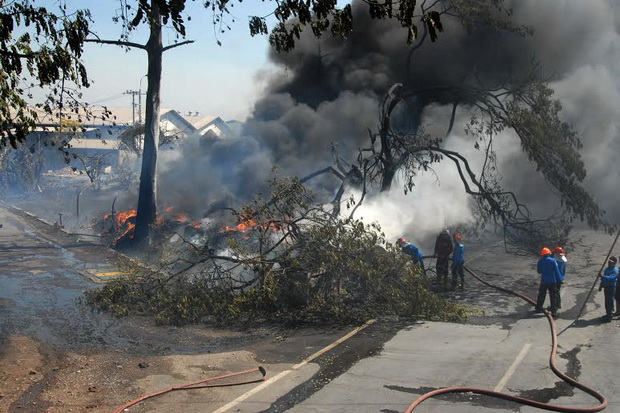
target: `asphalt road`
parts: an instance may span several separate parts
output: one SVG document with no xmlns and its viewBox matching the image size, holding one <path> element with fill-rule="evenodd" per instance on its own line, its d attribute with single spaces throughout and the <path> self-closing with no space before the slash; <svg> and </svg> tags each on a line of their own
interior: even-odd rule
<svg viewBox="0 0 620 413">
<path fill-rule="evenodd" d="M 422 322 L 405 325 L 381 320 L 352 333 L 345 341 L 336 342 L 346 331 L 310 337 L 297 336 L 286 348 L 276 345 L 253 350 L 257 360 L 266 362 L 268 381 L 261 384 L 220 390 L 210 397 L 176 395 L 174 406 L 164 403 L 130 411 L 282 412 L 403 412 L 414 399 L 429 391 L 448 386 L 480 387 L 565 406 L 582 407 L 596 406 L 598 402 L 590 396 L 561 382 L 548 367 L 551 339 L 546 317 L 532 314 L 530 305 L 468 278 L 465 291 L 441 291 L 436 293 L 471 306 L 477 313 L 465 324 Z M 129 347 L 138 342 L 148 350 L 163 352 L 170 348 L 171 337 L 162 336 L 161 331 L 130 331 L 126 323 L 76 304 L 83 291 L 97 286 L 97 274 L 114 271 L 115 253 L 100 246 L 62 233 L 25 215 L 0 209 L 0 261 L 4 269 L 0 282 L 0 337 L 15 333 L 28 334 L 52 345 L 69 348 L 82 346 Z M 580 320 L 574 322 L 613 239 L 603 234 L 584 231 L 576 234 L 567 250 L 569 269 L 563 293 L 563 306 L 557 324 L 560 332 L 557 365 L 572 377 L 608 396 L 610 412 L 620 412 L 620 385 L 615 374 L 620 368 L 617 347 L 619 330 L 618 320 L 601 325 L 603 296 L 595 289 Z M 483 248 L 473 245 L 468 248 L 468 266 L 490 282 L 534 297 L 537 290 L 536 257 L 506 254 L 501 244 Z M 508 411 L 529 412 L 537 409 L 466 393 L 446 395 L 425 402 L 416 412 L 463 412 Z M 182 407 L 190 399 L 192 409 Z M 195 346 L 194 353 L 207 350 Z"/>
<path fill-rule="evenodd" d="M 469 278 L 465 292 L 438 292 L 446 296 L 477 308 L 483 312 L 473 317 L 465 325 L 434 322 L 418 322 L 405 327 L 386 343 L 378 354 L 362 359 L 342 374 L 325 384 L 315 381 L 320 389 L 302 400 L 287 397 L 279 387 L 290 388 L 276 382 L 237 404 L 229 411 L 242 412 L 265 412 L 288 411 L 298 413 L 325 412 L 403 412 L 416 398 L 429 391 L 452 386 L 476 387 L 503 392 L 557 405 L 582 408 L 597 406 L 600 402 L 589 395 L 562 382 L 550 369 L 551 333 L 546 317 L 533 313 L 530 305 L 520 299 L 487 287 Z M 569 270 L 562 294 L 563 304 L 557 324 L 559 343 L 556 365 L 570 376 L 603 393 L 609 400 L 608 412 L 620 412 L 620 385 L 616 374 L 620 366 L 617 347 L 619 336 L 618 320 L 603 325 L 598 319 L 603 313 L 603 297 L 596 287 L 579 321 L 575 320 L 614 239 L 602 234 L 584 231 L 575 233 L 572 246 L 568 250 Z M 535 267 L 537 257 L 506 255 L 502 244 L 470 252 L 469 267 L 490 282 L 535 297 L 538 283 Z M 487 412 L 508 411 L 527 412 L 540 410 L 510 402 L 470 393 L 457 393 L 440 396 L 425 402 L 414 411 L 421 412 Z M 300 383 L 292 392 L 309 385 Z M 314 380 L 302 376 L 298 380 Z"/>
</svg>

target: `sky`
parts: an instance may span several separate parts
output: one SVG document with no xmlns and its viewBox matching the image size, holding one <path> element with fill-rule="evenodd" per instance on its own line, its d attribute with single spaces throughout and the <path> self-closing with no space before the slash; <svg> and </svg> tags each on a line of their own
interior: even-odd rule
<svg viewBox="0 0 620 413">
<path fill-rule="evenodd" d="M 251 37 L 248 28 L 248 15 L 267 15 L 274 6 L 269 2 L 247 1 L 240 4 L 235 1 L 227 22 L 232 30 L 224 33 L 217 33 L 211 19 L 211 11 L 203 9 L 202 2 L 187 1 L 187 9 L 192 21 L 186 22 L 187 38 L 195 43 L 168 50 L 164 55 L 162 79 L 162 107 L 174 109 L 185 115 L 188 111 L 197 112 L 201 115 L 217 115 L 226 120 L 244 120 L 258 96 L 263 85 L 260 74 L 274 69 L 268 63 L 268 40 L 266 36 Z M 131 96 L 123 93 L 129 90 L 146 90 L 147 57 L 143 50 L 135 49 L 128 51 L 113 45 L 91 44 L 85 45 L 84 60 L 89 75 L 93 82 L 91 87 L 84 90 L 84 98 L 89 103 L 106 105 L 110 107 L 131 107 Z M 92 29 L 103 39 L 117 40 L 121 32 L 121 26 L 111 21 L 118 8 L 119 1 L 83 0 L 67 0 L 70 6 L 90 10 L 93 17 Z M 164 46 L 176 41 L 172 28 L 164 31 Z M 141 30 L 130 40 L 143 44 L 146 38 L 145 31 Z M 47 0 L 40 3 L 57 3 Z M 222 45 L 217 44 L 218 39 Z"/>
</svg>

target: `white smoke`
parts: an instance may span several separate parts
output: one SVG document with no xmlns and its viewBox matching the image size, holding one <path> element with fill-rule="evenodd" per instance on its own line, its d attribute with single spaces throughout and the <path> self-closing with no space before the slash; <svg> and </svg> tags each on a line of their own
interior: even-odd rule
<svg viewBox="0 0 620 413">
<path fill-rule="evenodd" d="M 439 232 L 446 228 L 453 229 L 471 224 L 476 220 L 471 205 L 471 198 L 466 193 L 462 182 L 454 165 L 449 160 L 433 165 L 433 170 L 420 173 L 411 192 L 405 193 L 402 181 L 396 179 L 390 191 L 373 196 L 364 200 L 355 213 L 355 218 L 361 218 L 367 223 L 375 222 L 379 224 L 388 242 L 394 243 L 398 237 L 402 236 L 425 249 L 423 253 L 432 253 L 432 243 Z M 452 135 L 447 145 L 447 149 L 457 151 L 470 159 L 474 169 L 479 165 L 482 154 L 475 150 L 469 140 L 461 136 Z M 354 190 L 350 193 L 359 201 L 362 194 Z M 349 214 L 345 209 L 342 214 Z M 437 111 L 443 109 L 436 106 Z"/>
</svg>

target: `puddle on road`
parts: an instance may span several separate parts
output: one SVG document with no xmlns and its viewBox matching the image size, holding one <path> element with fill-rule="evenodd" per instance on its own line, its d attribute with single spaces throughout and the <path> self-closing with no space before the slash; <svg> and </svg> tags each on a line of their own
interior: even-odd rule
<svg viewBox="0 0 620 413">
<path fill-rule="evenodd" d="M 117 318 L 106 312 L 96 310 L 81 302 L 85 291 L 101 287 L 76 272 L 60 269 L 55 272 L 36 275 L 21 271 L 0 274 L 0 336 L 8 334 L 22 334 L 30 336 L 54 348 L 71 351 L 82 351 L 93 349 L 121 350 L 153 355 L 172 352 L 187 354 L 215 351 L 222 347 L 229 347 L 237 341 L 248 340 L 248 334 L 240 332 L 229 337 L 223 336 L 214 336 L 198 326 L 182 328 L 154 326 L 152 319 L 136 317 Z"/>
</svg>

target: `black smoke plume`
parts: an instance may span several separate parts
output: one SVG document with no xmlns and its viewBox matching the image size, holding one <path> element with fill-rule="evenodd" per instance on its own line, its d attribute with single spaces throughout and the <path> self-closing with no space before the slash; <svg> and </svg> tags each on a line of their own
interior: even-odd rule
<svg viewBox="0 0 620 413">
<path fill-rule="evenodd" d="M 530 37 L 482 26 L 468 32 L 456 19 L 444 18 L 444 31 L 434 44 L 426 38 L 422 44 L 406 45 L 406 31 L 393 22 L 370 19 L 364 2 L 354 1 L 354 30 L 346 41 L 328 35 L 318 40 L 309 33 L 304 34 L 293 52 L 285 54 L 271 52 L 270 57 L 276 68 L 269 86 L 246 122 L 243 136 L 215 144 L 211 152 L 198 155 L 195 151 L 178 161 L 187 167 L 172 166 L 161 172 L 161 185 L 175 190 L 169 193 L 176 197 L 181 190 L 193 195 L 182 198 L 205 205 L 220 199 L 243 200 L 264 187 L 264 181 L 272 165 L 278 164 L 286 174 L 307 175 L 333 162 L 333 148 L 345 159 L 354 162 L 359 148 L 368 144 L 369 131 L 376 131 L 379 120 L 379 104 L 389 87 L 400 82 L 409 90 L 418 91 L 410 103 L 409 122 L 414 128 L 427 123 L 428 130 L 446 133 L 448 104 L 456 100 L 469 103 L 466 96 L 456 94 L 451 87 L 477 83 L 491 88 L 499 86 L 508 79 L 519 79 L 531 73 L 533 60 L 540 62 L 543 76 L 551 82 L 564 107 L 563 115 L 579 130 L 584 147 L 582 152 L 589 173 L 585 184 L 613 220 L 619 218 L 614 208 L 615 186 L 620 168 L 616 168 L 620 143 L 617 138 L 620 101 L 617 76 L 614 67 L 618 67 L 620 39 L 618 35 L 619 6 L 611 0 L 594 0 L 586 2 L 520 0 L 505 3 L 514 10 L 511 18 L 514 25 L 530 25 L 534 30 Z M 516 190 L 528 201 L 541 200 L 541 192 L 552 192 L 542 178 L 532 179 L 537 174 L 520 153 L 518 141 L 507 132 L 499 149 L 505 188 Z M 453 133 L 454 139 L 447 140 L 446 144 L 467 153 L 473 144 L 464 139 L 463 128 L 469 117 L 462 104 Z M 556 207 L 541 204 L 538 210 L 544 213 L 553 211 Z M 175 170 L 184 174 L 182 181 L 176 178 Z"/>
</svg>

